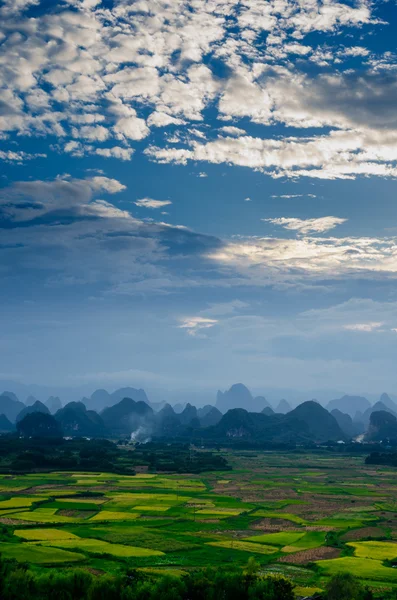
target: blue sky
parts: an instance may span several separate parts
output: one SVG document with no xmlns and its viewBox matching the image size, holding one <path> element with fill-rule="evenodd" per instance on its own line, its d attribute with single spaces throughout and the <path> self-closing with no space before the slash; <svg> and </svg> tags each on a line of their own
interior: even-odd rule
<svg viewBox="0 0 397 600">
<path fill-rule="evenodd" d="M 374 393 L 396 389 L 397 311 L 396 275 L 397 271 L 397 55 L 395 39 L 397 8 L 394 1 L 274 0 L 66 0 L 60 3 L 36 0 L 3 0 L 0 4 L 0 326 L 0 378 L 28 383 L 114 387 L 125 384 L 168 389 L 223 388 L 239 380 L 254 388 L 335 389 Z"/>
</svg>

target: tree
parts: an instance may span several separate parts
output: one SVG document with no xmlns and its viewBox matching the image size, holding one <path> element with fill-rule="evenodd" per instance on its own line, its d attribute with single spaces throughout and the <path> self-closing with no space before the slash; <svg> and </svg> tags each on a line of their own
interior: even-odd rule
<svg viewBox="0 0 397 600">
<path fill-rule="evenodd" d="M 260 566 L 260 564 L 256 561 L 254 557 L 250 557 L 248 560 L 247 564 L 244 569 L 244 575 L 248 578 L 254 578 L 258 573 Z"/>
<path fill-rule="evenodd" d="M 2 595 L 2 600 L 19 600 L 23 598 L 27 600 L 35 596 L 36 588 L 36 582 L 32 573 L 20 568 L 9 574 L 4 584 Z"/>
<path fill-rule="evenodd" d="M 362 586 L 360 582 L 350 573 L 337 573 L 329 580 L 326 586 L 326 594 L 325 596 L 326 600 L 369 600 L 372 595 L 370 591 Z"/>
</svg>

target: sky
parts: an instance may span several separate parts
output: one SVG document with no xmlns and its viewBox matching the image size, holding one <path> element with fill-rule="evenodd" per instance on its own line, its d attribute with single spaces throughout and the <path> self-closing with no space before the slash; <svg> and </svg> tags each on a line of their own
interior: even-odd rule
<svg viewBox="0 0 397 600">
<path fill-rule="evenodd" d="M 175 389 L 226 388 L 238 380 L 253 388 L 340 389 L 349 392 L 397 392 L 397 53 L 396 44 L 397 8 L 395 0 L 88 0 L 2 0 L 0 12 L 0 379 L 39 384 L 114 388 L 121 385 Z"/>
</svg>

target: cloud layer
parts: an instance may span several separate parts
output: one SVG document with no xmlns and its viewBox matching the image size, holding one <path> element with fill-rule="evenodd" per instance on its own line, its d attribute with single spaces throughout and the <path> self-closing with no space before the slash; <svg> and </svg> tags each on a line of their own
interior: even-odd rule
<svg viewBox="0 0 397 600">
<path fill-rule="evenodd" d="M 114 1 L 74 0 L 55 4 L 51 10 L 40 11 L 40 0 L 21 0 L 3 3 L 0 30 L 0 134 L 6 141 L 18 136 L 19 145 L 25 136 L 56 137 L 55 150 L 76 156 L 93 155 L 125 161 L 132 160 L 137 143 L 150 159 L 162 163 L 198 161 L 217 164 L 226 163 L 261 170 L 273 177 L 310 177 L 324 179 L 350 179 L 362 176 L 396 177 L 397 117 L 394 99 L 397 88 L 396 58 L 392 52 L 375 53 L 364 45 L 365 35 L 386 24 L 376 14 L 377 6 L 367 0 L 356 0 L 354 4 L 332 0 L 213 0 L 209 1 L 181 0 Z M 3 160 L 27 160 L 28 155 L 10 148 L 0 155 Z M 256 135 L 246 135 L 246 126 L 261 126 Z M 349 33 L 344 46 L 338 34 Z M 214 117 L 207 117 L 208 108 L 214 109 Z M 313 132 L 297 134 L 297 128 Z"/>
</svg>

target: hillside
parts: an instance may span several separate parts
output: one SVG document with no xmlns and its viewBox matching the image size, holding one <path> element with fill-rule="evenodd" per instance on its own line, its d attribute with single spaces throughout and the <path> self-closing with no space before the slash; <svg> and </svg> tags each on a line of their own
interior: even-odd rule
<svg viewBox="0 0 397 600">
<path fill-rule="evenodd" d="M 20 401 L 18 399 L 14 393 L 10 392 L 3 392 L 0 396 L 0 414 L 3 414 L 14 424 L 18 415 L 26 406 Z"/>
<path fill-rule="evenodd" d="M 299 443 L 309 441 L 323 442 L 329 440 L 337 441 L 346 437 L 340 428 L 334 417 L 330 414 L 316 402 L 311 401 L 304 403 L 286 415 L 279 414 L 253 413 L 241 408 L 229 410 L 221 419 L 218 424 L 203 431 L 207 437 L 223 439 L 242 439 L 254 441 L 285 442 Z"/>
<path fill-rule="evenodd" d="M 159 412 L 155 414 L 154 421 L 155 430 L 158 435 L 162 436 L 175 435 L 179 429 L 181 425 L 180 414 L 177 414 L 171 405 L 167 403 Z"/>
<path fill-rule="evenodd" d="M 63 408 L 57 411 L 54 416 L 60 425 L 65 435 L 70 436 L 102 437 L 106 435 L 107 430 L 101 417 L 95 411 L 87 410 L 85 406 L 82 402 L 70 402 Z"/>
<path fill-rule="evenodd" d="M 40 412 L 44 414 L 50 414 L 50 412 L 48 408 L 43 403 L 38 400 L 37 400 L 31 405 L 29 405 L 22 409 L 20 413 L 17 415 L 16 422 L 17 422 L 23 419 L 26 415 L 31 414 L 36 412 Z"/>
<path fill-rule="evenodd" d="M 15 428 L 14 424 L 3 414 L 0 414 L 0 433 L 8 433 L 14 430 Z"/>
<path fill-rule="evenodd" d="M 202 415 L 201 416 L 200 411 L 198 411 L 201 427 L 210 427 L 216 425 L 220 421 L 222 417 L 222 413 L 215 407 L 211 406 L 209 410 Z"/>
<path fill-rule="evenodd" d="M 343 413 L 338 409 L 334 409 L 330 412 L 337 422 L 340 428 L 347 437 L 351 437 L 357 433 L 361 433 L 361 431 L 357 431 L 357 427 L 354 424 L 352 419 L 349 414 Z"/>
<path fill-rule="evenodd" d="M 366 441 L 382 441 L 390 439 L 397 441 L 397 418 L 388 411 L 378 411 L 372 413 L 370 416 L 370 421 L 368 430 L 365 437 Z"/>
<path fill-rule="evenodd" d="M 154 414 L 152 409 L 143 401 L 136 401 L 131 398 L 125 397 L 114 405 L 104 409 L 101 414 L 101 418 L 113 435 L 129 435 L 140 427 L 152 427 L 154 422 Z"/>
<path fill-rule="evenodd" d="M 308 401 L 303 403 L 289 413 L 288 414 L 289 417 L 298 419 L 306 424 L 315 441 L 340 440 L 344 439 L 346 436 L 342 431 L 334 416 L 331 414 L 318 403 L 314 401 Z"/>
</svg>

